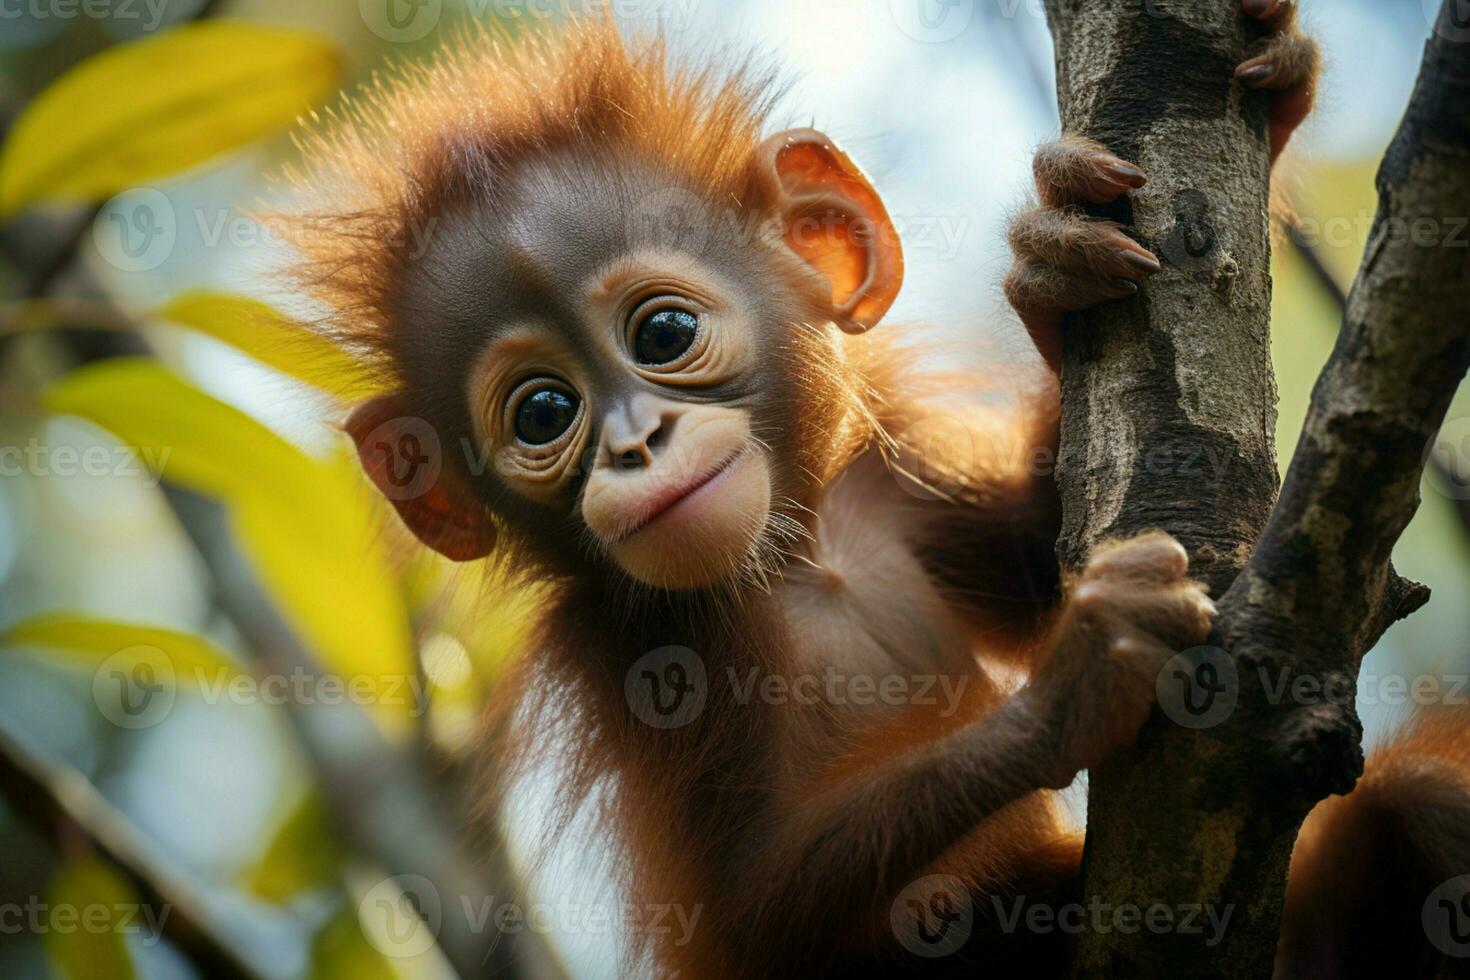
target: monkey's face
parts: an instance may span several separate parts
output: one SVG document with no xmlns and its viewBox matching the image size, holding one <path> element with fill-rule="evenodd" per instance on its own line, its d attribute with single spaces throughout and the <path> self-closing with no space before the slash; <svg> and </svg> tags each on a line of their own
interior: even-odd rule
<svg viewBox="0 0 1470 980">
<path fill-rule="evenodd" d="M 455 558 L 486 554 L 496 521 L 556 566 L 575 568 L 585 561 L 614 564 L 640 583 L 668 589 L 697 589 L 768 567 L 803 529 L 798 517 L 852 434 L 853 384 L 841 365 L 840 330 L 864 330 L 881 316 L 897 289 L 901 265 L 886 214 L 860 173 L 819 135 L 806 131 L 775 138 L 760 157 L 771 172 L 758 198 L 742 207 L 698 195 L 657 167 L 568 157 L 528 165 L 490 193 L 444 214 L 402 290 L 397 316 L 410 323 L 393 354 L 405 385 L 391 400 L 470 444 L 469 468 L 449 458 L 437 486 L 417 500 L 390 496 L 420 538 Z M 381 406 L 348 424 L 360 440 L 385 415 Z M 857 228 L 856 215 L 881 225 Z"/>
<path fill-rule="evenodd" d="M 507 492 L 524 503 L 577 517 L 589 545 L 644 584 L 676 589 L 696 588 L 737 573 L 755 557 L 771 523 L 774 483 L 784 475 L 774 459 L 772 400 L 761 396 L 761 353 L 778 346 L 761 342 L 763 299 L 692 256 L 673 250 L 639 249 L 596 264 L 568 294 L 570 323 L 552 324 L 529 319 L 509 327 L 489 343 L 470 372 L 467 389 L 476 438 L 502 492 L 502 513 L 531 513 L 503 498 Z"/>
</svg>

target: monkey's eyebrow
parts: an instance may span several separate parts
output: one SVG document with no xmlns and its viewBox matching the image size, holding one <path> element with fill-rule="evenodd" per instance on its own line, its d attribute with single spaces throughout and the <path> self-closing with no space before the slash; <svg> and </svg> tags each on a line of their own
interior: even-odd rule
<svg viewBox="0 0 1470 980">
<path fill-rule="evenodd" d="M 542 337 L 524 327 L 512 327 L 508 333 L 493 337 L 474 359 L 468 378 L 467 392 L 477 435 L 484 437 L 483 427 L 488 414 L 496 410 L 490 402 L 505 388 L 500 382 L 515 365 L 539 354 L 549 357 L 553 352 L 551 345 Z"/>
<path fill-rule="evenodd" d="M 476 358 L 474 374 L 484 375 L 510 362 L 521 360 L 537 353 L 549 353 L 549 346 L 545 339 L 523 327 L 512 327 L 506 332 L 492 337 Z"/>
<path fill-rule="evenodd" d="M 616 258 L 594 272 L 586 291 L 587 299 L 596 302 L 606 302 L 617 298 L 632 280 L 671 277 L 698 277 L 700 266 L 695 260 L 681 253 L 645 250 Z"/>
</svg>

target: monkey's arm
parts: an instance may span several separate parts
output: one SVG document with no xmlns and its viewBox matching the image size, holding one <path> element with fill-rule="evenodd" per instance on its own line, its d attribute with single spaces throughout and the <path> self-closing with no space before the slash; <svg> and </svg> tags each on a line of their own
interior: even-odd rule
<svg viewBox="0 0 1470 980">
<path fill-rule="evenodd" d="M 912 737 L 933 719 L 921 719 L 913 731 L 880 730 L 815 788 L 807 787 L 784 812 L 772 812 L 756 837 L 763 867 L 749 877 L 749 887 L 790 898 L 779 925 L 799 937 L 816 924 L 799 920 L 804 909 L 824 921 L 864 921 L 891 901 L 890 893 L 873 894 L 874 881 L 896 892 L 986 818 L 1037 789 L 1065 787 L 1076 774 L 1132 740 L 1154 703 L 1156 674 L 1174 651 L 1200 642 L 1208 631 L 1214 608 L 1200 586 L 1187 578 L 1187 557 L 1176 541 L 1159 531 L 1101 548 L 1089 561 L 1055 630 L 1045 661 L 1029 685 L 977 720 L 926 743 Z"/>
<path fill-rule="evenodd" d="M 1060 572 L 1053 547 L 1060 529 L 1061 506 L 1055 482 L 1059 404 L 1053 379 L 1044 378 L 1019 393 L 1008 408 L 982 404 L 932 417 L 920 406 L 906 407 L 904 414 L 918 422 L 890 426 L 898 447 L 891 464 L 901 499 L 920 514 L 915 537 L 917 553 L 935 579 L 945 588 L 949 602 L 983 637 L 991 653 L 1034 650 L 1040 630 L 1055 609 L 1060 591 Z M 926 425 L 925 419 L 942 418 L 943 425 Z M 902 405 L 901 395 L 890 400 Z"/>
</svg>

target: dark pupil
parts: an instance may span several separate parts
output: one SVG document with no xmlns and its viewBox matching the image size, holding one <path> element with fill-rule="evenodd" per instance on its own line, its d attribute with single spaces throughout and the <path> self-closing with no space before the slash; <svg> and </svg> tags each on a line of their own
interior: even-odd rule
<svg viewBox="0 0 1470 980">
<path fill-rule="evenodd" d="M 687 351 L 693 342 L 697 333 L 698 321 L 696 316 L 684 310 L 667 309 L 655 312 L 646 317 L 639 325 L 635 339 L 635 354 L 641 364 L 662 364 L 672 361 Z"/>
<path fill-rule="evenodd" d="M 516 430 L 517 437 L 529 444 L 544 444 L 552 441 L 567 431 L 577 414 L 577 401 L 575 396 L 558 389 L 541 389 L 531 394 L 522 401 L 517 411 Z"/>
</svg>

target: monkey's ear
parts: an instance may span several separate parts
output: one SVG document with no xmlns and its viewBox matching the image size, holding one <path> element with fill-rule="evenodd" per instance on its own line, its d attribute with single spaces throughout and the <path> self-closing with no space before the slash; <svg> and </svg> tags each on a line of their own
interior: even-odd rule
<svg viewBox="0 0 1470 980">
<path fill-rule="evenodd" d="M 861 170 L 827 137 L 814 129 L 793 129 L 770 136 L 762 145 L 761 155 L 778 188 L 786 245 L 829 281 L 838 324 L 849 333 L 861 333 L 876 325 L 895 300 L 903 280 L 903 258 L 899 238 L 880 197 Z"/>
<path fill-rule="evenodd" d="M 425 419 L 410 415 L 398 393 L 379 395 L 355 408 L 344 426 L 355 441 L 363 468 L 381 492 L 389 499 L 408 528 L 425 544 L 454 561 L 468 561 L 486 557 L 494 547 L 497 529 L 470 484 L 468 477 L 443 450 L 438 434 Z"/>
</svg>

